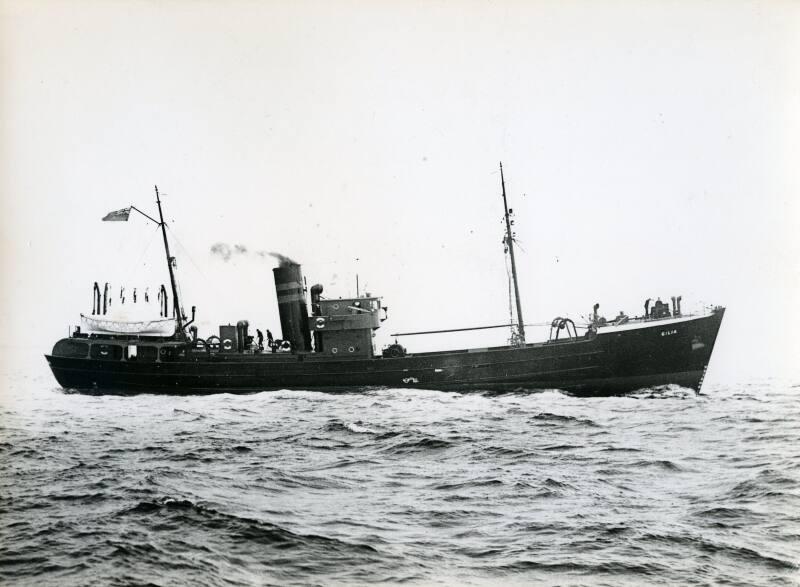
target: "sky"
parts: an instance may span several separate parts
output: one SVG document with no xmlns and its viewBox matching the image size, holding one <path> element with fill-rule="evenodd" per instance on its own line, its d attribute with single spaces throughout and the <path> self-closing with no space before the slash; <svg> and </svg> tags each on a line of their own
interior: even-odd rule
<svg viewBox="0 0 800 587">
<path fill-rule="evenodd" d="M 644 299 L 682 295 L 684 311 L 720 304 L 728 307 L 709 375 L 719 379 L 798 375 L 800 316 L 800 172 L 800 3 L 787 1 L 415 2 L 19 1 L 0 1 L 0 261 L 2 265 L 0 328 L 14 337 L 3 344 L 5 357 L 43 354 L 91 309 L 92 282 L 154 290 L 168 281 L 158 227 L 135 214 L 128 223 L 101 223 L 103 214 L 132 204 L 154 216 L 154 184 L 161 191 L 185 307 L 197 306 L 201 335 L 210 336 L 220 325 L 248 318 L 252 326 L 280 331 L 270 259 L 251 252 L 276 250 L 301 262 L 309 285 L 320 282 L 329 297 L 354 295 L 357 274 L 361 291 L 382 296 L 390 314 L 375 343 L 388 344 L 390 333 L 505 323 L 509 316 L 507 265 L 503 254 L 499 162 L 503 163 L 510 205 L 515 211 L 521 298 L 526 323 L 540 323 L 562 314 L 578 319 L 599 302 L 601 315 L 640 314 Z M 507 330 L 402 339 L 411 351 L 503 344 Z M 243 245 L 249 251 L 224 260 L 210 253 L 213 244 Z M 546 337 L 546 329 L 530 328 L 528 340 Z"/>
</svg>

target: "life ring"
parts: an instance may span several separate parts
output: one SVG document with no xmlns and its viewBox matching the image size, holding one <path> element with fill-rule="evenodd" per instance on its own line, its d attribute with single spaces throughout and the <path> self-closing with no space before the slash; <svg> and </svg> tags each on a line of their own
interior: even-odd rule
<svg viewBox="0 0 800 587">
<path fill-rule="evenodd" d="M 353 353 L 354 351 L 355 350 L 353 346 L 351 346 L 348 348 L 348 352 Z"/>
<path fill-rule="evenodd" d="M 215 335 L 212 335 L 205 340 L 206 348 L 208 352 L 216 352 L 220 350 L 221 342 L 219 337 Z"/>
<path fill-rule="evenodd" d="M 334 310 L 338 310 L 340 306 L 339 305 L 338 303 L 334 303 L 332 306 L 333 311 Z"/>
<path fill-rule="evenodd" d="M 319 329 L 324 329 L 326 325 L 326 319 L 321 317 L 316 319 L 316 327 Z"/>
<path fill-rule="evenodd" d="M 161 349 L 160 347 L 159 354 L 162 356 L 166 356 L 167 352 L 167 349 L 163 347 Z"/>
<path fill-rule="evenodd" d="M 232 350 L 233 346 L 233 341 L 230 339 L 224 339 L 222 342 L 222 348 L 227 351 Z"/>
<path fill-rule="evenodd" d="M 338 353 L 338 348 L 336 347 L 332 347 L 331 349 L 331 353 L 334 354 Z"/>
<path fill-rule="evenodd" d="M 383 357 L 392 358 L 399 358 L 405 356 L 406 352 L 405 348 L 402 345 L 395 343 L 384 349 L 382 353 Z"/>
</svg>

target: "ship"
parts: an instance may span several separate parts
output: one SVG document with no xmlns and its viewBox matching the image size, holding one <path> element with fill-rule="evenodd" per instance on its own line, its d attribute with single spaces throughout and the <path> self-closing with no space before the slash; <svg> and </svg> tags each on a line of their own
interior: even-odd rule
<svg viewBox="0 0 800 587">
<path fill-rule="evenodd" d="M 583 324 L 561 315 L 549 322 L 549 339 L 527 343 L 518 283 L 514 244 L 513 209 L 509 209 L 501 163 L 500 170 L 505 231 L 502 243 L 511 267 L 515 313 L 507 324 L 393 334 L 394 342 L 377 352 L 373 337 L 389 316 L 382 297 L 358 292 L 355 297 L 328 299 L 321 284 L 307 287 L 300 264 L 283 256 L 273 272 L 281 329 L 281 339 L 256 341 L 247 319 L 219 326 L 218 332 L 204 338 L 199 336 L 194 305 L 188 319 L 181 302 L 175 273 L 176 261 L 170 251 L 160 196 L 155 186 L 158 220 L 133 206 L 110 213 L 102 220 L 127 220 L 133 210 L 160 226 L 171 287 L 171 313 L 165 286 L 160 289 L 160 318 L 135 321 L 113 320 L 107 314 L 107 290 L 101 294 L 95 283 L 92 315 L 81 315 L 81 322 L 45 356 L 58 385 L 69 391 L 124 394 L 151 393 L 175 394 L 244 393 L 289 389 L 316 390 L 335 392 L 385 388 L 411 388 L 463 392 L 507 392 L 555 389 L 582 396 L 614 395 L 674 385 L 700 392 L 726 308 L 712 305 L 697 313 L 682 313 L 680 296 L 671 296 L 671 303 L 645 301 L 643 315 L 629 317 L 622 313 L 609 321 L 599 315 L 597 303 Z M 416 353 L 397 341 L 402 337 L 506 327 L 510 334 L 507 345 Z"/>
</svg>

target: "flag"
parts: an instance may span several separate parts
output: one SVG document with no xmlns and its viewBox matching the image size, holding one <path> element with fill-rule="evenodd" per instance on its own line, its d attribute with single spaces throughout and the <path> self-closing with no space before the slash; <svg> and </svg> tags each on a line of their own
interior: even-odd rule
<svg viewBox="0 0 800 587">
<path fill-rule="evenodd" d="M 110 212 L 101 219 L 104 221 L 128 221 L 131 210 L 131 207 L 129 207 L 114 211 Z"/>
</svg>

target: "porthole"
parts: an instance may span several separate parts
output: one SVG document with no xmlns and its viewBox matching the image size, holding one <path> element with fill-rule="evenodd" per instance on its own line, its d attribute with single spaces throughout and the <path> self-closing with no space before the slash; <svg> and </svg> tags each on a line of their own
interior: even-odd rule
<svg viewBox="0 0 800 587">
<path fill-rule="evenodd" d="M 117 345 L 97 344 L 92 344 L 90 351 L 90 356 L 95 359 L 118 360 L 122 359 L 123 355 L 123 350 L 121 346 Z"/>
</svg>

